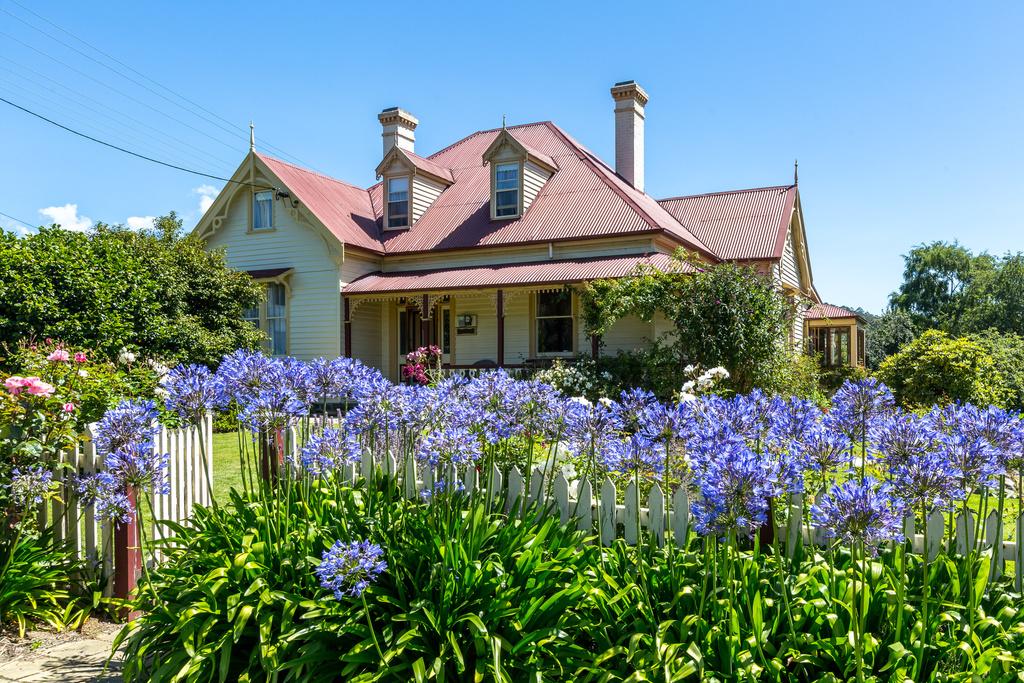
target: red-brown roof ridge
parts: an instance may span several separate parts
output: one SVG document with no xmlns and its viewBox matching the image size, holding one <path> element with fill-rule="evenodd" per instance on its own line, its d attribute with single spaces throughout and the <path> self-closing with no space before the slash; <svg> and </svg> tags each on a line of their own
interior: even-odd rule
<svg viewBox="0 0 1024 683">
<path fill-rule="evenodd" d="M 660 202 L 689 199 L 712 196 L 736 194 L 773 190 L 785 191 L 797 187 L 794 183 L 787 185 L 777 185 L 749 188 L 721 191 L 717 191 L 667 197 L 656 200 Z"/>
<path fill-rule="evenodd" d="M 320 172 L 285 161 L 277 157 L 260 152 L 255 152 L 256 156 L 264 160 L 269 160 L 287 166 L 300 172 L 315 176 L 328 181 L 341 184 L 353 189 L 359 190 L 365 192 L 369 192 L 369 189 L 350 182 L 333 177 Z"/>
</svg>

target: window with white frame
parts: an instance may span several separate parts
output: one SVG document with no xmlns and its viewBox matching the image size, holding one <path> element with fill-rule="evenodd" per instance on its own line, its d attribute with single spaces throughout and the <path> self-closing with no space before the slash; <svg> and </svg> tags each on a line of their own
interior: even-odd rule
<svg viewBox="0 0 1024 683">
<path fill-rule="evenodd" d="M 287 351 L 287 324 L 286 309 L 287 299 L 285 285 L 271 282 L 267 287 L 267 315 L 266 313 L 268 335 L 270 343 L 270 354 L 275 355 L 285 355 Z"/>
<path fill-rule="evenodd" d="M 519 213 L 520 179 L 520 163 L 502 163 L 496 165 L 494 173 L 494 217 L 516 217 Z"/>
<path fill-rule="evenodd" d="M 409 177 L 396 177 L 387 179 L 387 228 L 405 227 L 409 225 Z"/>
<path fill-rule="evenodd" d="M 248 308 L 243 311 L 243 319 L 253 324 L 256 328 L 265 332 L 263 347 L 266 352 L 276 356 L 287 355 L 287 288 L 283 284 L 271 282 L 266 284 L 265 291 L 266 295 L 265 300 L 255 307 Z"/>
<path fill-rule="evenodd" d="M 262 191 L 254 193 L 252 230 L 256 231 L 273 229 L 273 200 L 274 196 L 272 191 Z"/>
<path fill-rule="evenodd" d="M 569 354 L 573 352 L 574 323 L 572 308 L 572 291 L 564 290 L 562 291 L 537 293 L 535 322 L 536 326 L 536 348 L 538 355 L 548 355 Z"/>
</svg>

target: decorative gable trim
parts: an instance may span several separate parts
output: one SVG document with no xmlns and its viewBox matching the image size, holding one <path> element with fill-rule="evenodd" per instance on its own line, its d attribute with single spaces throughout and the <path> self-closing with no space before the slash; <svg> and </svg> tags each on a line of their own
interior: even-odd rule
<svg viewBox="0 0 1024 683">
<path fill-rule="evenodd" d="M 512 148 L 523 161 L 530 160 L 551 174 L 555 173 L 559 168 L 553 158 L 530 147 L 521 142 L 507 129 L 503 128 L 484 152 L 482 158 L 484 164 L 490 163 L 497 153 L 506 145 Z"/>
</svg>

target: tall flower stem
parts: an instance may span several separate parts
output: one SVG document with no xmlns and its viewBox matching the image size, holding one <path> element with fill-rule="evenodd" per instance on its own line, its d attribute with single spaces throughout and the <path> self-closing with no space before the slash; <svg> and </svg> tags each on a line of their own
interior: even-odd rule
<svg viewBox="0 0 1024 683">
<path fill-rule="evenodd" d="M 859 683 L 863 683 L 864 679 L 863 664 L 863 642 L 860 597 L 858 593 L 858 571 L 860 575 L 860 579 L 862 590 L 866 590 L 866 577 L 864 573 L 864 568 L 859 559 L 864 555 L 863 542 L 856 542 L 851 547 L 852 560 L 851 583 L 851 609 L 854 633 L 854 641 L 856 661 L 856 678 Z"/>
<path fill-rule="evenodd" d="M 929 547 L 927 527 L 927 507 L 922 504 L 922 518 L 926 522 L 923 537 L 922 576 L 922 628 L 918 660 L 916 664 L 916 674 L 922 674 L 924 667 L 924 657 L 930 631 L 928 617 L 929 609 Z"/>
<path fill-rule="evenodd" d="M 377 653 L 380 659 L 382 666 L 385 662 L 385 657 L 379 644 L 373 624 L 371 619 L 367 602 L 364 593 L 361 596 L 365 618 Z"/>
</svg>

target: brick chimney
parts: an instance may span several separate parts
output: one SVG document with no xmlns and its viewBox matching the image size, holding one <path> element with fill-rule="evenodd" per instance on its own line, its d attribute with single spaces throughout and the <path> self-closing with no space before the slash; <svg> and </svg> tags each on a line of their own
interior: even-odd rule
<svg viewBox="0 0 1024 683">
<path fill-rule="evenodd" d="M 385 156 L 393 147 L 397 146 L 409 152 L 414 152 L 415 137 L 414 133 L 419 121 L 411 114 L 397 107 L 390 107 L 382 111 L 377 117 L 382 125 L 383 151 Z"/>
<path fill-rule="evenodd" d="M 633 80 L 616 83 L 610 90 L 615 104 L 615 169 L 617 173 L 638 190 L 644 191 L 644 109 L 649 99 L 647 93 Z"/>
</svg>

